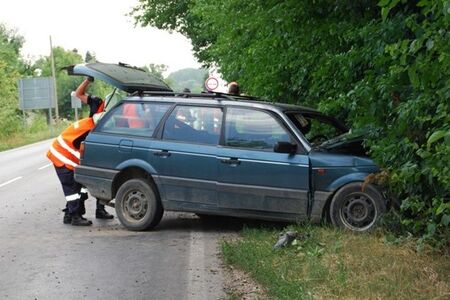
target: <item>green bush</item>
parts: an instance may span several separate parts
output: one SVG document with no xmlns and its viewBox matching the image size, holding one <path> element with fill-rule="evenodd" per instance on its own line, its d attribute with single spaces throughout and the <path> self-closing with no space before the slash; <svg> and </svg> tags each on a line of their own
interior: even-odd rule
<svg viewBox="0 0 450 300">
<path fill-rule="evenodd" d="M 13 112 L 9 110 L 2 110 L 4 111 L 0 111 L 0 138 L 4 139 L 14 134 L 19 130 L 20 131 L 23 127 L 23 122 L 19 116 Z"/>
<path fill-rule="evenodd" d="M 450 205 L 450 117 L 449 111 L 450 87 L 450 1 L 420 1 L 415 5 L 393 1 L 381 1 L 383 21 L 381 24 L 391 24 L 395 28 L 404 28 L 404 36 L 386 45 L 383 55 L 387 73 L 377 75 L 370 83 L 381 96 L 384 90 L 390 94 L 383 97 L 390 109 L 385 116 L 386 123 L 382 128 L 381 134 L 375 136 L 368 142 L 371 147 L 373 156 L 389 173 L 389 185 L 391 192 L 401 200 L 401 222 L 409 231 L 426 239 L 442 244 L 449 243 Z"/>
<path fill-rule="evenodd" d="M 354 128 L 371 127 L 373 133 L 367 137 L 366 144 L 371 150 L 371 155 L 388 176 L 387 185 L 391 195 L 400 205 L 400 227 L 426 240 L 444 243 L 449 240 L 450 203 L 450 119 L 449 103 L 450 95 L 450 0 L 422 0 L 418 1 L 390 0 L 372 1 L 330 0 L 304 1 L 292 0 L 280 1 L 230 0 L 226 1 L 200 0 L 185 0 L 174 3 L 161 0 L 140 1 L 133 14 L 141 24 L 179 31 L 191 39 L 197 56 L 205 65 L 218 65 L 223 76 L 229 81 L 238 81 L 245 93 L 277 101 L 308 105 L 336 116 Z"/>
<path fill-rule="evenodd" d="M 50 128 L 49 127 L 47 123 L 47 118 L 42 114 L 37 114 L 33 116 L 33 118 L 30 125 L 28 125 L 27 130 L 30 133 L 37 133 L 48 130 Z"/>
</svg>

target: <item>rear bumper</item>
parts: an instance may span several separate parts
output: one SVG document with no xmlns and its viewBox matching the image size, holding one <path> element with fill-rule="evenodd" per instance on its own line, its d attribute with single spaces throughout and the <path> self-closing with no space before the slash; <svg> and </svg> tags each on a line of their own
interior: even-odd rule
<svg viewBox="0 0 450 300">
<path fill-rule="evenodd" d="M 107 200 L 112 200 L 112 184 L 115 177 L 120 171 L 107 169 L 84 166 L 79 165 L 75 169 L 75 180 L 87 188 L 92 196 L 100 199 Z"/>
</svg>

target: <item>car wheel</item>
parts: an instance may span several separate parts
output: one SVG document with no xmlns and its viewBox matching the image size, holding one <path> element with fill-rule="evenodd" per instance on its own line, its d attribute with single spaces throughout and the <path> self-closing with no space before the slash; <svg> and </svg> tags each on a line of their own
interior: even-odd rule
<svg viewBox="0 0 450 300">
<path fill-rule="evenodd" d="M 121 223 L 129 230 L 138 231 L 147 230 L 156 226 L 160 221 L 163 214 L 163 210 L 159 198 L 156 193 L 154 187 L 150 186 L 147 182 L 142 179 L 131 179 L 122 184 L 119 189 L 116 196 L 115 207 L 116 213 Z"/>
<path fill-rule="evenodd" d="M 362 190 L 363 183 L 351 183 L 341 188 L 334 196 L 330 205 L 330 218 L 333 224 L 338 227 L 348 229 L 353 231 L 362 232 L 368 231 L 374 228 L 376 222 L 386 209 L 385 201 L 382 195 L 375 186 L 369 184 Z"/>
</svg>

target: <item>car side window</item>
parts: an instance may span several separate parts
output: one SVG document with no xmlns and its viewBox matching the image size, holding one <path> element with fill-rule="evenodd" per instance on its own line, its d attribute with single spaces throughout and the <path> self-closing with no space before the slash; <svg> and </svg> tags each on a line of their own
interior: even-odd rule
<svg viewBox="0 0 450 300">
<path fill-rule="evenodd" d="M 268 113 L 259 110 L 235 108 L 228 108 L 226 113 L 225 130 L 225 146 L 263 150 L 269 150 L 273 151 L 274 147 L 277 142 L 292 142 L 289 134 L 273 116 Z"/>
<path fill-rule="evenodd" d="M 167 140 L 172 140 L 176 141 L 189 142 L 212 145 L 217 145 L 219 141 L 222 118 L 222 109 L 215 107 L 178 106 L 172 111 L 172 112 L 165 122 L 162 139 Z"/>
<path fill-rule="evenodd" d="M 116 107 L 108 116 L 108 119 L 101 123 L 101 126 L 96 130 L 100 132 L 123 134 L 148 137 L 153 135 L 154 131 L 164 115 L 171 106 L 171 104 L 165 103 L 150 103 L 130 102 L 126 102 L 121 105 Z"/>
</svg>

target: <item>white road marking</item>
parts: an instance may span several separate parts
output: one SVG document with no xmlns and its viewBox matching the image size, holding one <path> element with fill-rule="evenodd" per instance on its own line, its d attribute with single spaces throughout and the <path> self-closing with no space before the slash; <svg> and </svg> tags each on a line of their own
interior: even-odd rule
<svg viewBox="0 0 450 300">
<path fill-rule="evenodd" d="M 2 187 L 13 182 L 23 178 L 24 177 L 21 176 L 17 177 L 8 181 L 4 183 L 0 184 L 0 187 Z"/>
<path fill-rule="evenodd" d="M 200 229 L 197 231 L 190 230 L 189 254 L 187 275 L 188 281 L 186 300 L 194 300 L 225 299 L 225 294 L 220 284 L 223 282 L 223 277 L 217 256 L 218 252 L 218 244 L 216 236 L 211 232 L 207 233 L 203 232 Z"/>
<path fill-rule="evenodd" d="M 43 166 L 37 169 L 40 170 L 44 169 L 52 165 L 52 163 L 50 163 L 48 164 Z"/>
<path fill-rule="evenodd" d="M 207 274 L 205 266 L 205 253 L 204 251 L 205 247 L 204 236 L 202 232 L 196 232 L 190 231 L 189 256 L 188 275 L 187 300 L 199 300 L 208 299 L 207 295 L 208 293 L 206 280 Z"/>
</svg>

